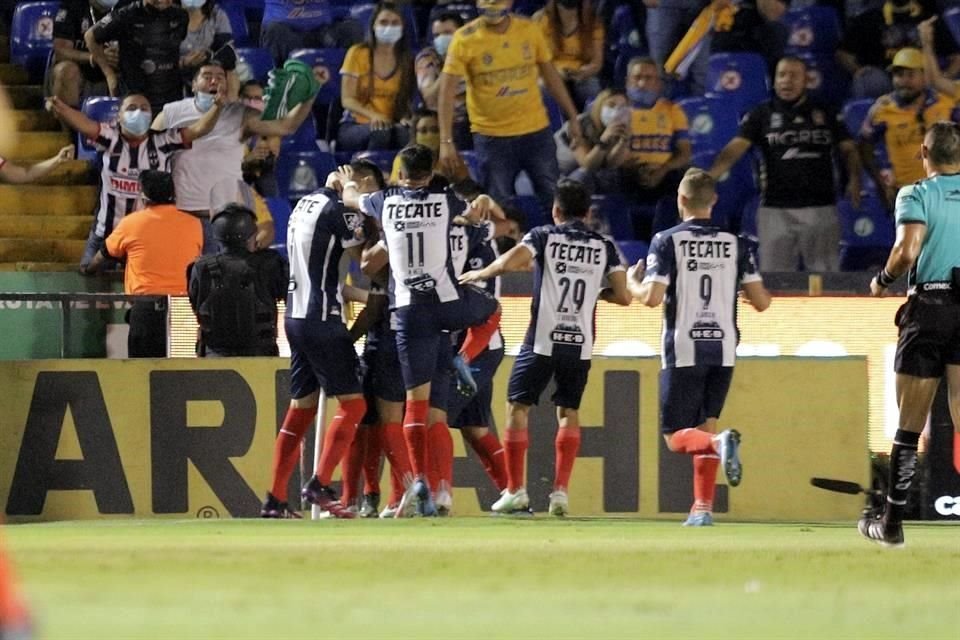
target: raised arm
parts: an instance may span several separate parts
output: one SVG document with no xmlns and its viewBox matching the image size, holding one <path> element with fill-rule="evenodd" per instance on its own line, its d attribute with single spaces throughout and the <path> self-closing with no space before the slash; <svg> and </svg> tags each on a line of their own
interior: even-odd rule
<svg viewBox="0 0 960 640">
<path fill-rule="evenodd" d="M 286 136 L 294 133 L 312 112 L 315 96 L 295 106 L 282 120 L 261 120 L 259 113 L 253 110 L 249 110 L 244 123 L 245 129 L 244 138 L 251 135 L 272 136 Z"/>
<path fill-rule="evenodd" d="M 215 126 L 223 110 L 225 96 L 219 93 L 215 97 L 213 105 L 204 113 L 202 117 L 186 128 L 182 132 L 183 141 L 187 144 L 210 133 Z M 162 111 L 154 121 L 154 126 L 163 116 Z"/>
<path fill-rule="evenodd" d="M 924 70 L 928 84 L 933 87 L 939 92 L 951 97 L 956 97 L 956 86 L 954 82 L 944 76 L 940 69 L 935 50 L 934 24 L 937 19 L 937 15 L 918 24 L 918 30 L 922 45 L 923 54 Z"/>
<path fill-rule="evenodd" d="M 729 171 L 750 148 L 753 144 L 747 139 L 742 137 L 736 136 L 727 143 L 715 159 L 711 167 L 708 172 L 715 180 Z"/>
<path fill-rule="evenodd" d="M 464 284 L 480 281 L 484 281 L 508 272 L 523 271 L 533 257 L 533 253 L 525 244 L 519 244 L 482 269 L 464 272 L 459 279 L 459 283 Z"/>
<path fill-rule="evenodd" d="M 15 184 L 23 184 L 37 181 L 49 173 L 57 166 L 73 158 L 75 150 L 75 145 L 69 145 L 62 148 L 55 156 L 31 166 L 25 167 L 7 162 L 0 167 L 0 182 Z"/>
<path fill-rule="evenodd" d="M 46 107 L 48 111 L 53 112 L 60 120 L 85 137 L 92 140 L 98 137 L 100 130 L 100 124 L 91 119 L 81 112 L 71 107 L 64 102 L 57 96 L 53 96 L 47 99 Z"/>
</svg>

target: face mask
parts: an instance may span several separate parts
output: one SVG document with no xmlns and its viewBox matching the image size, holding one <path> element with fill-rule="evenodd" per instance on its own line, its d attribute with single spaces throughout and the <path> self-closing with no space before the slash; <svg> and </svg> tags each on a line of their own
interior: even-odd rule
<svg viewBox="0 0 960 640">
<path fill-rule="evenodd" d="M 621 113 L 621 108 L 617 107 L 603 106 L 601 112 L 600 120 L 604 127 L 607 127 L 617 121 Z"/>
<path fill-rule="evenodd" d="M 123 128 L 130 134 L 138 137 L 144 135 L 149 129 L 151 122 L 151 113 L 137 109 L 123 112 Z"/>
<path fill-rule="evenodd" d="M 580 4 L 580 0 L 558 0 L 558 4 L 565 8 L 570 9 L 577 8 Z"/>
<path fill-rule="evenodd" d="M 245 106 L 252 109 L 262 113 L 265 109 L 265 103 L 263 98 L 246 98 L 241 101 Z"/>
<path fill-rule="evenodd" d="M 503 20 L 508 15 L 509 11 L 503 8 L 486 8 L 481 11 L 481 14 L 487 23 L 492 24 L 497 24 Z"/>
<path fill-rule="evenodd" d="M 206 0 L 181 0 L 181 4 L 184 9 L 197 9 L 201 8 L 204 4 Z"/>
<path fill-rule="evenodd" d="M 416 136 L 416 143 L 427 147 L 434 151 L 438 151 L 440 144 L 440 137 L 439 133 L 418 133 Z"/>
<path fill-rule="evenodd" d="M 391 25 L 389 26 L 378 26 L 374 28 L 375 37 L 378 42 L 386 44 L 394 44 L 402 38 L 403 34 L 403 26 Z"/>
<path fill-rule="evenodd" d="M 198 91 L 195 93 L 195 103 L 199 111 L 205 113 L 213 106 L 214 100 L 214 94 Z"/>
<path fill-rule="evenodd" d="M 100 8 L 106 11 L 112 10 L 118 2 L 118 0 L 95 0 L 96 5 Z"/>
<path fill-rule="evenodd" d="M 453 36 L 450 34 L 442 34 L 436 36 L 433 41 L 434 47 L 440 55 L 441 57 L 445 57 Z"/>
<path fill-rule="evenodd" d="M 659 97 L 659 93 L 651 90 L 631 88 L 627 90 L 627 95 L 634 107 L 644 109 L 650 108 L 655 104 Z"/>
</svg>

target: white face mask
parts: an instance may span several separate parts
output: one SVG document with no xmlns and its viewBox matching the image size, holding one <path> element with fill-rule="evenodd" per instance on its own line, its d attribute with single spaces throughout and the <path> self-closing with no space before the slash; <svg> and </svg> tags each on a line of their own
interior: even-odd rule
<svg viewBox="0 0 960 640">
<path fill-rule="evenodd" d="M 394 44 L 400 40 L 403 36 L 403 27 L 398 25 L 389 25 L 387 26 L 375 26 L 374 31 L 376 38 L 379 43 L 390 44 Z"/>
<path fill-rule="evenodd" d="M 201 8 L 204 4 L 206 0 L 181 0 L 181 4 L 183 8 L 188 9 L 197 9 Z"/>
<path fill-rule="evenodd" d="M 616 121 L 620 115 L 621 111 L 619 107 L 602 106 L 600 119 L 604 127 L 608 127 Z"/>
<path fill-rule="evenodd" d="M 441 57 L 445 57 L 450 44 L 452 40 L 452 34 L 440 34 L 435 36 L 433 41 L 434 47 L 440 55 Z"/>
</svg>

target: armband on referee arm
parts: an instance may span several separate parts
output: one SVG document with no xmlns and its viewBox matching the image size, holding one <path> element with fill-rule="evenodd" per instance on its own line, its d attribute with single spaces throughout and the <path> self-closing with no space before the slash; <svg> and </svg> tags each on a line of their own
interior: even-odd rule
<svg viewBox="0 0 960 640">
<path fill-rule="evenodd" d="M 897 277 L 891 274 L 886 268 L 882 268 L 875 276 L 877 283 L 880 287 L 887 288 L 896 281 Z"/>
</svg>

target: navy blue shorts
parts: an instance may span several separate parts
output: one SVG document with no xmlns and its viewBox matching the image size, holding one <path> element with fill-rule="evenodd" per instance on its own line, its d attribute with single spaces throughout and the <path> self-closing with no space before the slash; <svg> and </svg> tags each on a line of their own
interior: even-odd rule
<svg viewBox="0 0 960 640">
<path fill-rule="evenodd" d="M 338 319 L 326 322 L 285 318 L 285 329 L 291 352 L 290 378 L 291 382 L 291 397 L 298 400 L 322 388 L 329 397 L 362 393 L 362 386 L 359 361 L 346 326 Z"/>
<path fill-rule="evenodd" d="M 485 291 L 472 286 L 460 288 L 460 299 L 443 303 L 420 303 L 402 307 L 394 311 L 397 322 L 397 345 L 404 383 L 407 391 L 433 380 L 436 370 L 436 365 L 441 348 L 449 344 L 450 336 L 443 331 L 455 331 L 481 324 L 497 310 L 498 303 L 494 297 Z"/>
<path fill-rule="evenodd" d="M 733 367 L 713 366 L 695 366 L 693 367 L 667 368 L 660 371 L 659 385 L 660 405 L 660 424 L 662 433 L 672 433 L 681 429 L 697 427 L 709 418 L 719 418 L 732 380 Z"/>
<path fill-rule="evenodd" d="M 493 379 L 504 356 L 504 350 L 500 348 L 495 350 L 486 349 L 473 360 L 470 365 L 473 370 L 474 378 L 478 385 L 478 392 L 472 397 L 465 397 L 456 391 L 456 378 L 452 380 L 449 393 L 448 420 L 449 426 L 453 428 L 460 428 L 474 426 L 490 426 L 494 423 L 491 408 L 493 393 Z"/>
<path fill-rule="evenodd" d="M 508 386 L 508 401 L 527 405 L 537 405 L 540 397 L 552 378 L 556 384 L 556 390 L 551 399 L 558 406 L 575 410 L 579 408 L 583 393 L 587 383 L 591 361 L 572 358 L 549 357 L 534 353 L 533 349 L 527 345 L 523 345 L 514 363 Z"/>
</svg>

